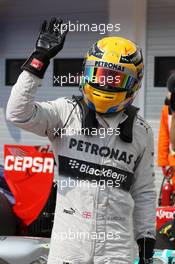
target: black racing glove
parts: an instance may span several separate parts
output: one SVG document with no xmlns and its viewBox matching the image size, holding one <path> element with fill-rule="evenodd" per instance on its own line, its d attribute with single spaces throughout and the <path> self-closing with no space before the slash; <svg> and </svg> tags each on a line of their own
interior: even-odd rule
<svg viewBox="0 0 175 264">
<path fill-rule="evenodd" d="M 139 264 L 153 264 L 153 258 L 155 242 L 155 239 L 149 238 L 140 238 L 142 239 L 138 239 L 137 242 L 139 249 Z"/>
<path fill-rule="evenodd" d="M 50 62 L 50 59 L 57 55 L 57 53 L 61 51 L 63 47 L 66 35 L 68 31 L 68 25 L 66 24 L 63 25 L 63 20 L 61 19 L 52 18 L 47 27 L 47 21 L 44 21 L 41 27 L 41 32 L 40 30 L 39 36 L 36 43 L 36 48 L 29 58 L 22 66 L 22 70 L 26 70 L 39 77 L 39 78 L 43 78 L 45 72 Z"/>
</svg>

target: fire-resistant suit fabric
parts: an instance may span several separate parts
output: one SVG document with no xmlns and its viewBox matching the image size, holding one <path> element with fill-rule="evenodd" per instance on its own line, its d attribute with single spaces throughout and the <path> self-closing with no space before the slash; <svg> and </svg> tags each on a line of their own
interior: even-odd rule
<svg viewBox="0 0 175 264">
<path fill-rule="evenodd" d="M 53 264 L 108 263 L 129 264 L 134 263 L 134 240 L 145 237 L 155 238 L 156 193 L 154 183 L 153 158 L 153 143 L 152 130 L 142 118 L 137 115 L 133 124 L 133 140 L 130 144 L 122 141 L 118 135 L 117 128 L 128 116 L 123 112 L 110 115 L 104 115 L 96 114 L 99 124 L 97 134 L 85 136 L 81 129 L 81 114 L 79 106 L 71 99 L 62 98 L 49 102 L 34 102 L 37 87 L 41 85 L 41 79 L 25 71 L 20 76 L 11 93 L 7 107 L 7 118 L 17 126 L 41 136 L 47 136 L 52 144 L 59 171 L 58 190 L 54 222 L 48 263 Z M 60 133 L 67 131 L 66 136 Z M 102 131 L 106 133 L 104 137 Z"/>
</svg>

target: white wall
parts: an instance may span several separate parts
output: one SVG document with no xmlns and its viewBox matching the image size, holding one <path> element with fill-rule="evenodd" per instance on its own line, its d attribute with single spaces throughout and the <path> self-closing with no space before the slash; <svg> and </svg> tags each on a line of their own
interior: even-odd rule
<svg viewBox="0 0 175 264">
<path fill-rule="evenodd" d="M 147 84 L 146 99 L 147 99 L 146 106 L 146 114 L 147 118 L 151 119 L 155 119 L 159 120 L 162 106 L 163 104 L 166 92 L 166 87 L 154 87 L 154 56 L 175 56 L 175 0 L 148 0 L 148 26 L 147 43 L 148 47 L 147 54 L 147 76 L 146 80 Z"/>
</svg>

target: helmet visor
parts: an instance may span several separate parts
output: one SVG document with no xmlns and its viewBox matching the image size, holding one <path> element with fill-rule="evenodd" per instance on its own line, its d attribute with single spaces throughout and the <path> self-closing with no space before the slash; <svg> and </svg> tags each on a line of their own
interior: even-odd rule
<svg viewBox="0 0 175 264">
<path fill-rule="evenodd" d="M 135 78 L 128 74 L 124 73 L 120 71 L 113 70 L 100 67 L 87 66 L 86 68 L 85 66 L 84 76 L 82 76 L 83 80 L 82 79 L 83 83 L 88 83 L 93 87 L 97 88 L 98 89 L 105 90 L 113 92 L 129 91 L 130 90 L 134 87 L 137 82 Z"/>
</svg>

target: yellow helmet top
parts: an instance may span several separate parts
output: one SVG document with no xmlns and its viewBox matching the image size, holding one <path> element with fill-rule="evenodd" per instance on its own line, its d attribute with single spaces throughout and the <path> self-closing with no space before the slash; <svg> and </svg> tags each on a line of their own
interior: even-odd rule
<svg viewBox="0 0 175 264">
<path fill-rule="evenodd" d="M 121 110 L 133 101 L 136 93 L 141 86 L 141 82 L 143 75 L 143 62 L 142 53 L 139 47 L 134 43 L 127 39 L 119 37 L 107 37 L 102 39 L 95 43 L 85 57 L 84 70 L 82 82 L 82 91 L 85 101 L 90 108 L 96 111 L 101 113 L 116 112 Z"/>
</svg>

